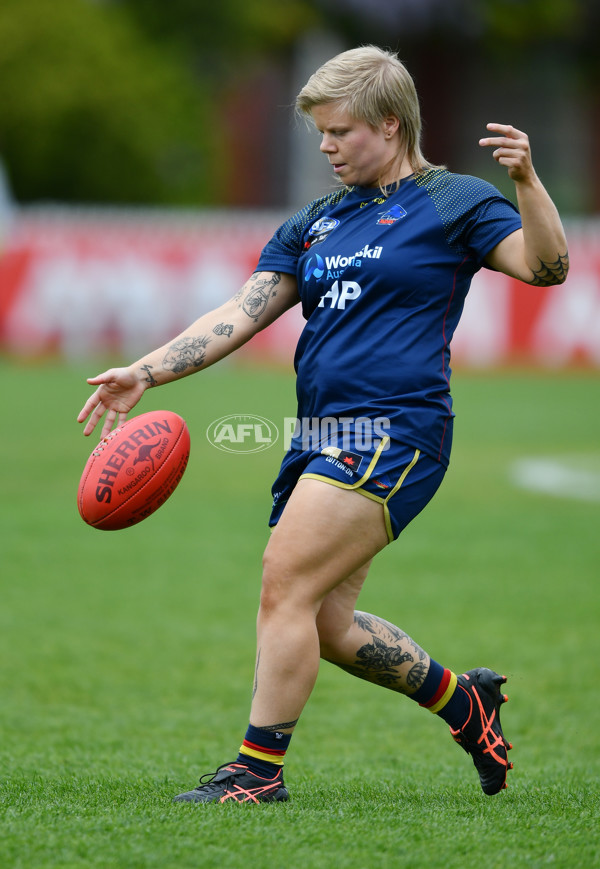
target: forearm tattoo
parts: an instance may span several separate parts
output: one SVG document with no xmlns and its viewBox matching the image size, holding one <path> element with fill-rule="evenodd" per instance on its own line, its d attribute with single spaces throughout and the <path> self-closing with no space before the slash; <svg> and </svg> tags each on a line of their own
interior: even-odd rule
<svg viewBox="0 0 600 869">
<path fill-rule="evenodd" d="M 540 267 L 538 270 L 532 270 L 534 277 L 533 281 L 528 282 L 533 286 L 546 287 L 564 283 L 566 279 L 569 268 L 569 260 L 568 251 L 564 255 L 560 255 L 555 262 L 547 263 L 539 259 Z"/>
<path fill-rule="evenodd" d="M 224 335 L 229 338 L 233 334 L 234 326 L 231 324 L 220 323 L 213 327 L 213 332 L 217 335 Z"/>
<path fill-rule="evenodd" d="M 181 373 L 185 371 L 189 368 L 200 368 L 205 360 L 206 356 L 206 347 L 210 340 L 207 336 L 201 336 L 197 337 L 190 337 L 179 339 L 173 343 L 163 361 L 164 367 L 177 373 Z"/>
<path fill-rule="evenodd" d="M 243 299 L 241 306 L 245 313 L 256 322 L 265 311 L 270 298 L 277 295 L 276 287 L 281 279 L 280 273 L 272 273 L 268 279 L 258 273 L 253 276 L 253 286 Z"/>
<path fill-rule="evenodd" d="M 141 370 L 146 372 L 147 376 L 144 379 L 144 381 L 150 384 L 151 387 L 157 385 L 157 380 L 152 376 L 151 370 L 153 366 L 147 364 L 142 366 L 141 365 Z"/>
<path fill-rule="evenodd" d="M 333 663 L 355 676 L 404 694 L 414 693 L 423 683 L 428 671 L 427 654 L 404 632 L 390 623 L 378 617 L 362 612 L 355 612 L 354 621 L 369 638 L 367 642 L 359 648 L 353 665 Z"/>
</svg>

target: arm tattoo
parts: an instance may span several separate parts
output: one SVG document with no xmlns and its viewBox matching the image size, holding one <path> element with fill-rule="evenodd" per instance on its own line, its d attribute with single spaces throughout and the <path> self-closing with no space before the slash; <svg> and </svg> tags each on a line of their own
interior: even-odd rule
<svg viewBox="0 0 600 869">
<path fill-rule="evenodd" d="M 164 367 L 177 373 L 181 373 L 185 371 L 190 367 L 197 368 L 201 367 L 206 357 L 206 347 L 210 340 L 207 336 L 181 338 L 173 343 L 163 361 Z"/>
<path fill-rule="evenodd" d="M 142 371 L 146 371 L 147 375 L 144 379 L 144 381 L 150 384 L 151 387 L 157 385 L 157 380 L 152 376 L 151 370 L 153 366 L 147 364 L 140 367 Z"/>
<path fill-rule="evenodd" d="M 295 727 L 299 719 L 295 719 L 297 720 L 272 725 L 264 726 L 260 726 L 256 728 L 261 731 L 270 732 L 274 732 L 281 731 Z"/>
<path fill-rule="evenodd" d="M 272 273 L 269 279 L 261 277 L 257 274 L 253 277 L 254 285 L 242 302 L 242 307 L 245 313 L 256 322 L 266 309 L 269 299 L 277 295 L 275 288 L 281 279 L 280 273 Z"/>
<path fill-rule="evenodd" d="M 412 693 L 421 686 L 428 672 L 426 663 L 427 655 L 408 635 L 395 626 L 380 618 L 366 613 L 356 612 L 354 618 L 356 624 L 370 637 L 370 641 L 361 646 L 356 653 L 357 659 L 352 665 L 334 663 L 353 675 L 404 694 Z"/>
<path fill-rule="evenodd" d="M 546 287 L 564 283 L 566 279 L 569 268 L 568 250 L 564 255 L 560 255 L 555 262 L 547 263 L 539 259 L 540 267 L 537 271 L 532 269 L 534 280 L 527 282 L 533 286 Z"/>
<path fill-rule="evenodd" d="M 212 331 L 217 335 L 225 335 L 229 338 L 232 335 L 234 328 L 232 324 L 219 323 L 214 327 Z"/>
</svg>

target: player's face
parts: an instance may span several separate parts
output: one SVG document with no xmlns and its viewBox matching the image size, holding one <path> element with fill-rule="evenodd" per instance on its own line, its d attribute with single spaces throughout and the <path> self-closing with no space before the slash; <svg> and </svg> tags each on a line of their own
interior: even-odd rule
<svg viewBox="0 0 600 869">
<path fill-rule="evenodd" d="M 312 110 L 313 120 L 322 137 L 320 148 L 330 162 L 337 177 L 346 185 L 373 186 L 389 183 L 401 177 L 400 136 L 398 129 L 398 120 L 392 117 L 386 119 L 376 128 L 354 118 L 341 108 L 337 102 L 315 106 Z"/>
</svg>

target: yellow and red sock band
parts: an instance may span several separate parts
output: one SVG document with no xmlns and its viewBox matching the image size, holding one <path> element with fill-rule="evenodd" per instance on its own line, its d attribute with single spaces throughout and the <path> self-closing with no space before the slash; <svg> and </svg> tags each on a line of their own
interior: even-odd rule
<svg viewBox="0 0 600 869">
<path fill-rule="evenodd" d="M 270 763 L 282 766 L 284 763 L 285 750 L 266 749 L 251 742 L 245 739 L 239 749 L 239 753 Z"/>
<path fill-rule="evenodd" d="M 445 669 L 441 682 L 436 692 L 430 700 L 420 705 L 435 714 L 439 712 L 451 699 L 457 687 L 457 677 L 452 671 Z"/>
</svg>

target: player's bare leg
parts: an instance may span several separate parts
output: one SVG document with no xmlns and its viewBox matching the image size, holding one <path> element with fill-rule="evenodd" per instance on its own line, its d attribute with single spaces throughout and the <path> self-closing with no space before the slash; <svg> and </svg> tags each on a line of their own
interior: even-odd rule
<svg viewBox="0 0 600 869">
<path fill-rule="evenodd" d="M 265 550 L 261 603 L 257 623 L 257 656 L 250 725 L 237 761 L 221 766 L 206 784 L 175 799 L 190 801 L 278 801 L 288 799 L 281 768 L 268 763 L 279 753 L 274 742 L 267 747 L 264 736 L 273 734 L 288 741 L 315 684 L 320 655 L 362 678 L 412 696 L 420 702 L 431 667 L 454 678 L 449 687 L 431 692 L 447 707 L 462 705 L 466 709 L 452 734 L 473 757 L 485 793 L 495 793 L 504 786 L 507 766 L 505 741 L 499 723 L 498 707 L 504 698 L 493 678 L 502 679 L 488 670 L 470 671 L 474 691 L 467 682 L 468 674 L 458 678 L 435 662 L 399 628 L 376 616 L 355 612 L 356 601 L 374 555 L 388 544 L 381 506 L 357 493 L 315 480 L 301 480 L 297 485 Z M 484 699 L 483 715 L 468 713 L 464 704 Z M 484 727 L 485 749 L 474 741 Z M 493 731 L 484 720 L 489 713 L 496 719 Z M 260 743 L 249 741 L 248 732 Z M 263 772 L 257 771 L 256 763 L 263 765 Z"/>
<path fill-rule="evenodd" d="M 430 657 L 414 640 L 400 628 L 378 616 L 355 610 L 356 602 L 369 566 L 368 564 L 330 592 L 325 599 L 317 618 L 317 625 L 321 647 L 321 657 L 358 677 L 409 696 L 421 687 L 429 671 Z"/>
<path fill-rule="evenodd" d="M 356 602 L 368 569 L 366 565 L 330 592 L 324 600 L 317 618 L 322 657 L 354 675 L 408 696 L 435 712 L 450 724 L 451 734 L 457 743 L 470 755 L 479 774 L 481 786 L 486 794 L 492 795 L 506 787 L 506 774 L 512 767 L 507 758 L 507 752 L 512 746 L 504 737 L 500 722 L 500 706 L 508 699 L 500 690 L 506 678 L 486 668 L 477 668 L 454 678 L 456 687 L 450 695 L 451 679 L 445 695 L 441 695 L 441 688 L 434 692 L 436 672 L 441 673 L 443 669 L 401 629 L 381 618 L 355 609 Z"/>
<path fill-rule="evenodd" d="M 282 773 L 283 755 L 291 734 L 315 683 L 319 666 L 320 648 L 316 619 L 323 600 L 331 590 L 364 565 L 388 543 L 381 506 L 352 491 L 346 491 L 317 480 L 301 480 L 296 486 L 265 551 L 261 601 L 257 624 L 257 660 L 250 723 L 237 760 L 219 767 L 214 774 L 201 778 L 200 786 L 177 796 L 175 801 L 198 802 L 272 802 L 286 800 L 288 796 Z"/>
<path fill-rule="evenodd" d="M 381 506 L 355 492 L 343 490 L 324 482 L 309 479 L 299 481 L 265 550 L 261 603 L 257 623 L 257 666 L 250 722 L 257 727 L 279 726 L 282 731 L 290 731 L 298 719 L 313 688 L 319 668 L 320 644 L 316 620 L 322 604 L 327 595 L 350 575 L 363 570 L 366 563 L 388 543 Z"/>
</svg>

